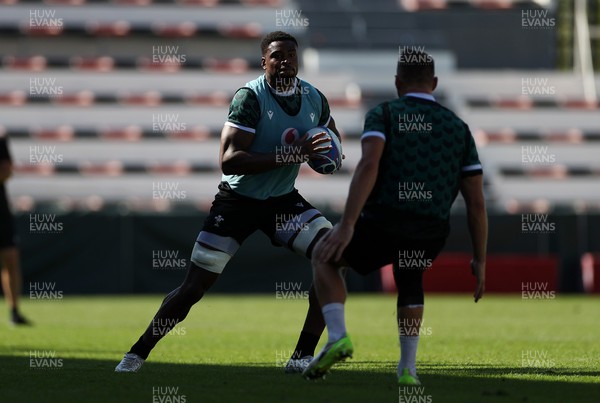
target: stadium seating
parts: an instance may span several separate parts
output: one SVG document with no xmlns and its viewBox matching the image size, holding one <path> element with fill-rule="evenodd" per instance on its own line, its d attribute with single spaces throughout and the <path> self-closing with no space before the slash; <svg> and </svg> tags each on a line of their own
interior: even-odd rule
<svg viewBox="0 0 600 403">
<path fill-rule="evenodd" d="M 289 31 L 300 39 L 302 64 L 300 76 L 318 87 L 327 97 L 344 141 L 345 161 L 339 174 L 322 177 L 303 165 L 296 185 L 305 197 L 333 216 L 343 208 L 350 178 L 359 157 L 364 114 L 373 106 L 396 95 L 393 80 L 399 46 L 419 46 L 434 55 L 440 84 L 435 97 L 460 115 L 471 127 L 484 166 L 486 203 L 498 228 L 511 219 L 510 228 L 500 228 L 490 256 L 490 291 L 516 292 L 528 272 L 557 289 L 559 257 L 539 258 L 525 253 L 551 251 L 555 241 L 552 236 L 522 240 L 509 265 L 501 254 L 514 248 L 502 244 L 519 231 L 518 214 L 527 212 L 546 213 L 555 211 L 582 212 L 600 211 L 600 194 L 596 191 L 600 174 L 599 155 L 598 103 L 583 100 L 581 79 L 573 73 L 556 71 L 555 32 L 532 29 L 525 34 L 519 29 L 521 9 L 539 9 L 537 1 L 477 0 L 363 0 L 328 2 L 309 0 L 0 0 L 0 130 L 10 136 L 17 177 L 8 184 L 16 211 L 23 213 L 45 210 L 56 212 L 101 211 L 112 213 L 181 212 L 195 217 L 210 207 L 220 176 L 218 161 L 219 137 L 230 99 L 237 88 L 261 74 L 259 40 L 265 33 L 279 29 Z M 466 228 L 449 240 L 448 251 L 435 263 L 440 267 L 426 276 L 428 290 L 472 292 L 473 279 L 465 268 Z M 589 244 L 590 257 L 585 264 L 586 291 L 599 292 L 598 252 Z M 185 197 L 173 199 L 156 198 L 152 190 L 166 184 L 185 192 Z M 544 163 L 526 162 L 531 154 L 551 159 Z M 296 21 L 291 27 L 280 23 L 285 13 Z M 465 209 L 460 196 L 454 211 Z M 55 159 L 49 163 L 37 162 L 39 157 Z M 577 290 L 575 281 L 564 289 Z"/>
<path fill-rule="evenodd" d="M 341 172 L 331 177 L 319 176 L 304 166 L 298 186 L 314 202 L 339 208 L 344 201 L 348 180 L 360 154 L 359 137 L 365 112 L 378 103 L 394 96 L 393 80 L 395 52 L 399 43 L 420 44 L 435 55 L 440 83 L 436 96 L 471 124 L 486 172 L 486 193 L 490 207 L 514 213 L 541 203 L 549 208 L 555 205 L 599 206 L 600 200 L 592 185 L 600 172 L 596 159 L 600 134 L 597 128 L 598 105 L 582 102 L 581 87 L 575 75 L 547 70 L 528 71 L 464 70 L 474 60 L 463 57 L 465 51 L 448 34 L 448 27 L 458 25 L 466 11 L 482 18 L 512 18 L 523 7 L 536 7 L 536 2 L 383 0 L 346 3 L 326 3 L 310 0 L 294 2 L 285 0 L 240 1 L 210 0 L 183 1 L 151 0 L 130 1 L 68 0 L 30 1 L 4 0 L 0 17 L 0 78 L 0 107 L 4 111 L 1 129 L 11 137 L 19 180 L 10 182 L 11 193 L 19 208 L 33 208 L 32 200 L 39 202 L 67 199 L 85 204 L 91 194 L 107 203 L 150 199 L 152 181 L 179 181 L 197 205 L 204 205 L 213 197 L 219 177 L 218 139 L 231 97 L 236 89 L 260 74 L 258 40 L 265 32 L 283 28 L 278 21 L 284 11 L 309 22 L 287 28 L 303 42 L 303 69 L 300 75 L 327 94 L 335 119 L 345 138 L 346 161 Z M 522 164 L 523 147 L 548 146 L 547 152 L 557 156 L 555 165 Z M 60 164 L 31 164 L 31 147 L 44 146 L 62 158 Z M 543 80 L 534 85 L 552 87 L 552 95 L 522 95 L 531 78 Z M 45 16 L 57 24 L 35 24 L 29 19 Z M 500 17 L 490 14 L 490 8 L 507 8 Z M 40 85 L 61 93 L 39 93 Z"/>
</svg>

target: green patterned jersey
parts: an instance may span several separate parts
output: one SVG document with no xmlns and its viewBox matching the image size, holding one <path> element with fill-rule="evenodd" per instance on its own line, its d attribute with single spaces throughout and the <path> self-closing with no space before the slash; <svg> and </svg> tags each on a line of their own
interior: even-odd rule
<svg viewBox="0 0 600 403">
<path fill-rule="evenodd" d="M 419 93 L 401 97 L 392 101 L 380 104 L 368 112 L 365 119 L 363 138 L 373 136 L 380 137 L 386 141 L 379 168 L 377 182 L 367 202 L 366 210 L 375 211 L 386 211 L 387 215 L 427 217 L 433 220 L 448 221 L 450 210 L 459 190 L 461 177 L 482 174 L 482 170 L 474 140 L 467 125 L 451 111 L 436 102 L 431 95 Z"/>
</svg>

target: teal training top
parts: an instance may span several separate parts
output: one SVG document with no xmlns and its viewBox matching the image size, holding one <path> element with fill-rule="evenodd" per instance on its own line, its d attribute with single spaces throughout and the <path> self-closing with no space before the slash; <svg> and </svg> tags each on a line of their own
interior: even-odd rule
<svg viewBox="0 0 600 403">
<path fill-rule="evenodd" d="M 277 94 L 267 83 L 264 74 L 237 91 L 230 105 L 228 120 L 226 124 L 240 129 L 255 137 L 248 151 L 260 153 L 282 153 L 282 147 L 289 146 L 313 127 L 327 124 L 329 120 L 329 107 L 325 98 L 318 90 L 308 83 L 299 79 L 294 89 L 285 94 Z M 228 183 L 235 192 L 244 196 L 262 200 L 283 195 L 293 191 L 300 164 L 287 165 L 283 163 L 281 167 L 258 174 L 234 175 L 223 175 L 221 180 Z"/>
</svg>

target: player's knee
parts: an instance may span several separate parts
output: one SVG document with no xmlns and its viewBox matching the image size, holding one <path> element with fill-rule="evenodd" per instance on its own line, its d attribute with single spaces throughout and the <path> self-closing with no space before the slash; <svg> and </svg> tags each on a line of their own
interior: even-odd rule
<svg viewBox="0 0 600 403">
<path fill-rule="evenodd" d="M 330 221 L 328 221 L 324 216 L 320 216 L 305 225 L 305 226 L 298 234 L 292 243 L 292 249 L 296 252 L 303 255 L 310 256 L 313 248 L 318 238 L 319 232 L 322 236 L 326 229 L 330 229 L 333 227 Z"/>
<path fill-rule="evenodd" d="M 196 242 L 192 251 L 191 260 L 192 263 L 200 268 L 216 274 L 221 274 L 231 257 L 230 255 L 224 252 L 208 248 Z"/>
<path fill-rule="evenodd" d="M 402 307 L 412 305 L 424 305 L 424 292 L 422 280 L 423 271 L 419 270 L 404 270 L 397 273 L 396 274 L 395 278 L 398 291 L 397 306 Z"/>
<path fill-rule="evenodd" d="M 401 293 L 399 289 L 397 303 L 397 308 L 416 305 L 424 305 L 424 295 L 423 291 L 419 292 L 405 292 Z"/>
<path fill-rule="evenodd" d="M 14 247 L 10 247 L 5 249 L 1 251 L 0 256 L 0 268 L 5 269 L 12 273 L 19 269 L 19 256 L 18 249 Z"/>
<path fill-rule="evenodd" d="M 186 305 L 190 306 L 196 303 L 201 299 L 204 294 L 204 288 L 199 285 L 191 283 L 188 283 L 181 286 L 178 291 L 178 295 L 185 301 Z"/>
</svg>

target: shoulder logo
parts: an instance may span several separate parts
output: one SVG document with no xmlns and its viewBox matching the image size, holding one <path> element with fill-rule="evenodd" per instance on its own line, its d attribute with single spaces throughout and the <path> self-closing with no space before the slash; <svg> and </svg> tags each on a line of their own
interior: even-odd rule
<svg viewBox="0 0 600 403">
<path fill-rule="evenodd" d="M 225 219 L 220 215 L 216 215 L 218 216 L 214 217 L 214 225 L 215 227 L 219 227 L 219 224 Z"/>
<path fill-rule="evenodd" d="M 314 113 L 310 113 L 310 117 L 312 122 L 314 123 L 314 119 L 315 115 Z"/>
<path fill-rule="evenodd" d="M 271 110 L 268 110 L 267 113 L 270 120 L 271 120 L 274 114 L 275 113 Z"/>
</svg>

